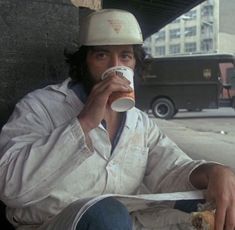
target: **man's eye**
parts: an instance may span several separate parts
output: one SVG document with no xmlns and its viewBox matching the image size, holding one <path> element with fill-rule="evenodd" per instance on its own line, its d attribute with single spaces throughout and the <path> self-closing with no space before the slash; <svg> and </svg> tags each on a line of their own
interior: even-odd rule
<svg viewBox="0 0 235 230">
<path fill-rule="evenodd" d="M 122 54 L 122 59 L 125 60 L 129 60 L 133 59 L 133 56 L 132 55 L 124 54 L 123 56 Z"/>
<path fill-rule="evenodd" d="M 96 57 L 100 59 L 104 59 L 107 55 L 104 53 L 98 53 L 97 52 Z"/>
</svg>

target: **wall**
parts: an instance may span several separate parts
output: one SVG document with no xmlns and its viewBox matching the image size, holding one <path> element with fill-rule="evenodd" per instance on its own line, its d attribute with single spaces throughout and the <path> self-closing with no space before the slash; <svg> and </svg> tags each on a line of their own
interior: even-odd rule
<svg viewBox="0 0 235 230">
<path fill-rule="evenodd" d="M 13 107 L 18 100 L 28 92 L 36 88 L 40 88 L 47 84 L 60 81 L 66 78 L 68 70 L 64 60 L 63 49 L 76 50 L 76 41 L 78 37 L 79 23 L 79 10 L 68 0 L 0 0 L 0 127 L 6 120 L 11 112 Z"/>
</svg>

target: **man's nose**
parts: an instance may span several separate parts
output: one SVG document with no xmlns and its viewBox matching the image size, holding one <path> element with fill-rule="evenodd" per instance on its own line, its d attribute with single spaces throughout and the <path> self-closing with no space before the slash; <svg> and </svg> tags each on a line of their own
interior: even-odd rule
<svg viewBox="0 0 235 230">
<path fill-rule="evenodd" d="M 119 56 L 114 54 L 114 55 L 111 56 L 110 65 L 110 67 L 117 66 L 121 65 L 119 58 Z"/>
</svg>

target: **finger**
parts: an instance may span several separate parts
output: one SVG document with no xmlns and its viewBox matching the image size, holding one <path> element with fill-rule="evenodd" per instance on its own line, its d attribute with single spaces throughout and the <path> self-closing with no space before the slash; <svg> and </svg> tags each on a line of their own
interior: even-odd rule
<svg viewBox="0 0 235 230">
<path fill-rule="evenodd" d="M 222 230 L 224 229 L 226 214 L 226 209 L 222 207 L 219 207 L 218 204 L 216 209 L 215 216 L 215 230 Z"/>
<path fill-rule="evenodd" d="M 231 207 L 227 209 L 225 223 L 225 229 L 228 230 L 234 230 L 235 228 L 235 207 L 233 206 L 231 206 Z"/>
<path fill-rule="evenodd" d="M 94 108 L 99 108 L 99 110 L 103 110 L 106 106 L 108 102 L 108 100 L 110 96 L 113 92 L 131 92 L 133 89 L 129 86 L 117 84 L 112 85 L 108 84 L 103 84 L 105 85 L 94 86 L 89 96 L 85 105 L 86 109 L 92 108 L 94 111 Z"/>
</svg>

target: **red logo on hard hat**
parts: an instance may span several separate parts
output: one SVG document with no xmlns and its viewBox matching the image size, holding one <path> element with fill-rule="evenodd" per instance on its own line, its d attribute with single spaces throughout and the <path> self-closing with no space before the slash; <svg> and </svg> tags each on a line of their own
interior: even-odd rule
<svg viewBox="0 0 235 230">
<path fill-rule="evenodd" d="M 122 27 L 123 22 L 121 20 L 115 19 L 109 19 L 108 21 L 111 26 L 116 33 L 119 33 Z"/>
</svg>

